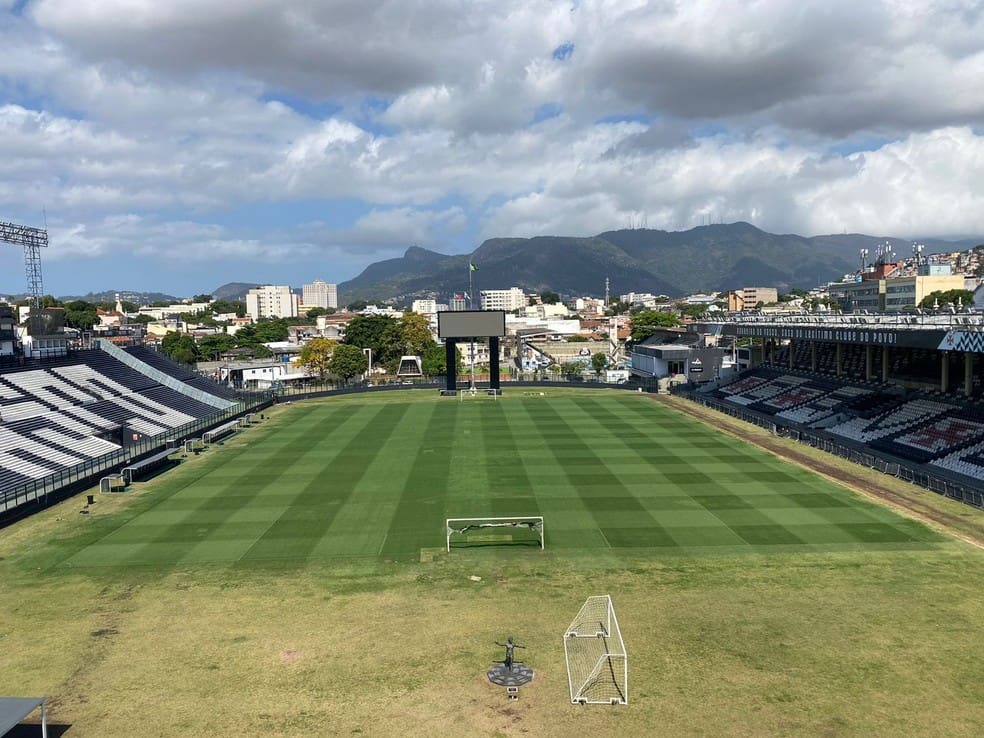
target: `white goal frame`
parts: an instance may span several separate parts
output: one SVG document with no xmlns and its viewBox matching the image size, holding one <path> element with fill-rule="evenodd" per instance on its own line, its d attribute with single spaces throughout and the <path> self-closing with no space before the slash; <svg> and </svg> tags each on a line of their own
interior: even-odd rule
<svg viewBox="0 0 984 738">
<path fill-rule="evenodd" d="M 467 399 L 488 399 L 497 400 L 499 393 L 493 390 L 479 387 L 471 387 L 458 390 L 458 396 L 459 402 L 463 402 Z"/>
<path fill-rule="evenodd" d="M 480 528 L 512 528 L 524 526 L 528 528 L 537 535 L 541 551 L 544 547 L 544 520 L 542 516 L 516 516 L 512 517 L 451 518 L 446 519 L 446 550 L 450 552 L 451 537 L 455 534 L 465 534 L 468 530 Z"/>
<path fill-rule="evenodd" d="M 564 650 L 569 682 L 570 697 L 572 704 L 628 704 L 628 658 L 610 595 L 589 596 L 564 634 Z"/>
</svg>

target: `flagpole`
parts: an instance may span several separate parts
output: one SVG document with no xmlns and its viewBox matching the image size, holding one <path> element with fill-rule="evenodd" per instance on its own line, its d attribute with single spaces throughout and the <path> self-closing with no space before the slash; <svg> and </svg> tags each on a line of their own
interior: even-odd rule
<svg viewBox="0 0 984 738">
<path fill-rule="evenodd" d="M 473 395 L 476 391 L 475 374 L 475 338 L 471 336 L 470 354 L 471 376 L 470 391 Z M 474 266 L 470 260 L 468 268 L 469 272 L 469 308 L 474 310 L 473 301 L 473 278 Z"/>
</svg>

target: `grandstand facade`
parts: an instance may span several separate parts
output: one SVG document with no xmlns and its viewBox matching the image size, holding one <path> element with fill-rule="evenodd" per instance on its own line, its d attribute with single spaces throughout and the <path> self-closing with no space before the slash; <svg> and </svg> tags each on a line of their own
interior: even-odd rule
<svg viewBox="0 0 984 738">
<path fill-rule="evenodd" d="M 697 330 L 755 346 L 753 366 L 733 379 L 682 389 L 681 393 L 701 403 L 919 484 L 979 507 L 984 507 L 984 316 L 975 313 L 940 316 L 739 317 L 693 327 Z"/>
</svg>

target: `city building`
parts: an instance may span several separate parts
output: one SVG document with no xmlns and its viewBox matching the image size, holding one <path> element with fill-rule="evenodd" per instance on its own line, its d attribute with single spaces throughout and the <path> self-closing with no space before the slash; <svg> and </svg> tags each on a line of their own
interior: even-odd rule
<svg viewBox="0 0 984 738">
<path fill-rule="evenodd" d="M 138 315 L 146 315 L 155 320 L 163 320 L 171 316 L 186 315 L 193 315 L 201 313 L 207 310 L 210 303 L 206 302 L 198 303 L 175 303 L 165 307 L 157 307 L 143 306 L 139 308 Z"/>
<path fill-rule="evenodd" d="M 449 303 L 449 310 L 454 311 L 468 310 L 468 300 L 465 293 L 455 293 Z"/>
<path fill-rule="evenodd" d="M 527 299 L 525 294 L 521 288 L 515 287 L 506 290 L 482 290 L 480 293 L 480 305 L 482 310 L 499 310 L 512 311 L 523 308 L 527 305 Z"/>
<path fill-rule="evenodd" d="M 327 283 L 319 279 L 312 283 L 303 285 L 301 302 L 308 309 L 319 307 L 326 309 L 337 309 L 338 305 L 337 292 L 337 285 Z"/>
<path fill-rule="evenodd" d="M 412 302 L 411 310 L 416 313 L 426 315 L 431 315 L 438 312 L 438 306 L 435 300 L 431 299 L 417 299 Z"/>
<path fill-rule="evenodd" d="M 856 276 L 850 281 L 831 284 L 829 288 L 831 296 L 845 312 L 855 312 L 865 310 L 872 312 L 892 312 L 913 309 L 928 295 L 937 291 L 947 291 L 965 288 L 964 275 L 954 274 L 949 264 L 938 264 L 924 263 L 919 265 L 917 274 L 903 277 L 885 278 L 882 271 L 875 270 L 862 272 L 860 278 Z"/>
<path fill-rule="evenodd" d="M 774 303 L 778 301 L 778 292 L 776 288 L 764 287 L 747 287 L 736 290 L 728 291 L 728 310 L 732 312 L 737 312 L 754 309 L 759 303 L 766 304 Z"/>
<path fill-rule="evenodd" d="M 292 292 L 290 287 L 285 285 L 279 286 L 267 285 L 248 290 L 246 298 L 247 313 L 255 320 L 262 318 L 282 318 L 297 317 L 299 313 L 299 297 Z"/>
</svg>

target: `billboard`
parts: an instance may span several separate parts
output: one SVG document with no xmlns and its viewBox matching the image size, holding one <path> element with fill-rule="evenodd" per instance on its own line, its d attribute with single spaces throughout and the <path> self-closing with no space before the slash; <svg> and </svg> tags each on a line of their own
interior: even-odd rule
<svg viewBox="0 0 984 738">
<path fill-rule="evenodd" d="M 478 310 L 471 311 L 446 311 L 438 312 L 438 329 L 439 337 L 443 339 L 454 338 L 488 337 L 493 336 L 500 337 L 505 335 L 505 311 L 497 310 L 482 311 Z"/>
</svg>

